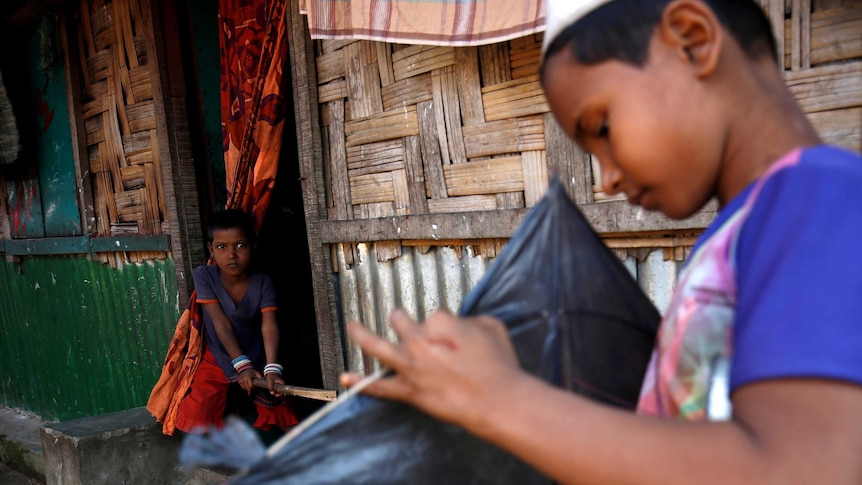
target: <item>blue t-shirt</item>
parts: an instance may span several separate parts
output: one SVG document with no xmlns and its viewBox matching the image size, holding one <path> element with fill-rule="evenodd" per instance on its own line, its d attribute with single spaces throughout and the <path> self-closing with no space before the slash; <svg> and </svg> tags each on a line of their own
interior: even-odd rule
<svg viewBox="0 0 862 485">
<path fill-rule="evenodd" d="M 862 231 L 862 155 L 835 147 L 819 146 L 802 151 L 799 163 L 777 172 L 764 185 L 740 232 L 736 248 L 736 266 L 738 297 L 733 334 L 733 353 L 730 378 L 731 390 L 757 380 L 790 377 L 832 378 L 862 384 Z M 748 187 L 724 207 L 718 217 L 700 239 L 704 240 L 743 204 L 752 188 Z"/>
<path fill-rule="evenodd" d="M 219 303 L 232 325 L 238 344 L 245 355 L 249 357 L 256 369 L 262 370 L 266 363 L 266 358 L 261 329 L 262 325 L 262 312 L 277 310 L 276 293 L 274 283 L 267 274 L 256 272 L 252 274 L 248 289 L 240 303 L 236 305 L 222 284 L 217 265 L 203 265 L 196 268 L 193 273 L 197 302 L 202 303 Z M 207 312 L 203 310 L 204 332 L 204 341 L 228 379 L 232 381 L 238 378 L 230 357 L 216 334 L 212 321 Z"/>
</svg>

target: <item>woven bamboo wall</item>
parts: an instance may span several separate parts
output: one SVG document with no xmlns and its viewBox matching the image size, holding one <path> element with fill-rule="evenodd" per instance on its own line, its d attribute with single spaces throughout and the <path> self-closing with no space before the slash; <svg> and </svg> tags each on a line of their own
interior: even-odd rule
<svg viewBox="0 0 862 485">
<path fill-rule="evenodd" d="M 765 9 L 770 14 L 775 32 L 783 34 L 780 55 L 784 58 L 785 78 L 787 83 L 825 142 L 862 152 L 862 0 L 762 0 Z"/>
<path fill-rule="evenodd" d="M 147 43 L 148 27 L 145 15 L 149 15 L 149 2 L 134 0 L 117 1 L 101 0 L 82 0 L 79 8 L 80 22 L 77 38 L 80 63 L 81 93 L 84 128 L 86 132 L 86 153 L 94 204 L 95 232 L 99 236 L 168 234 L 169 230 L 163 183 L 153 79 L 155 75 L 150 64 L 151 54 Z M 103 261 L 115 265 L 155 258 L 166 258 L 165 252 L 119 252 L 100 254 Z"/>
<path fill-rule="evenodd" d="M 319 91 L 331 219 L 338 220 L 408 214 L 469 211 L 524 207 L 534 204 L 544 190 L 547 180 L 543 113 L 549 112 L 537 78 L 541 36 L 537 34 L 498 45 L 476 48 L 401 45 L 362 41 L 322 41 L 317 59 Z"/>
</svg>

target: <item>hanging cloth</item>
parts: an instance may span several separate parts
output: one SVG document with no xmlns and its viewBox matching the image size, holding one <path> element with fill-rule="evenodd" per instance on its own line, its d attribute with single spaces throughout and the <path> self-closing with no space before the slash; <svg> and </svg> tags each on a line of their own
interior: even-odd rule
<svg viewBox="0 0 862 485">
<path fill-rule="evenodd" d="M 453 46 L 466 46 L 496 43 L 542 31 L 545 24 L 545 0 L 508 0 L 503 8 L 496 2 L 485 0 L 462 0 L 450 2 L 434 0 L 298 0 L 301 13 L 306 15 L 311 39 L 362 39 L 394 43 L 444 45 Z"/>
<path fill-rule="evenodd" d="M 203 340 L 201 330 L 202 315 L 200 306 L 196 302 L 195 291 L 193 291 L 187 306 L 181 315 L 175 328 L 175 332 L 167 352 L 160 377 L 152 390 L 146 406 L 147 410 L 162 424 L 164 435 L 173 435 L 175 431 L 175 422 L 180 402 L 185 395 L 203 354 Z"/>
<path fill-rule="evenodd" d="M 258 230 L 270 201 L 276 177 L 282 141 L 286 104 L 284 99 L 285 83 L 289 78 L 283 75 L 287 49 L 286 0 L 248 2 L 239 0 L 220 0 L 220 54 L 222 70 L 221 89 L 222 128 L 228 198 L 226 206 L 252 213 Z"/>
</svg>

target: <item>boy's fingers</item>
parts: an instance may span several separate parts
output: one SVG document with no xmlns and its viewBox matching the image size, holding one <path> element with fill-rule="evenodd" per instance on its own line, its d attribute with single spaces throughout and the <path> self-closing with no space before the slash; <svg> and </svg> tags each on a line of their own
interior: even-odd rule
<svg viewBox="0 0 862 485">
<path fill-rule="evenodd" d="M 405 312 L 399 309 L 394 309 L 389 316 L 389 320 L 396 333 L 402 341 L 407 340 L 417 335 L 421 328 L 419 324 Z"/>
<path fill-rule="evenodd" d="M 396 376 L 391 377 L 383 377 L 361 390 L 361 393 L 385 399 L 406 400 L 410 395 L 408 386 L 400 379 Z M 343 373 L 340 379 L 342 384 L 349 388 L 358 384 L 368 377 L 357 373 Z"/>
</svg>

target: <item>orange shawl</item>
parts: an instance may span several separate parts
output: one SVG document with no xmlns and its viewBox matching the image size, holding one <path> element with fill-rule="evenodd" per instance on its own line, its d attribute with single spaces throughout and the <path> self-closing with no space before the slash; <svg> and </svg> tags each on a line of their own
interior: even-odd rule
<svg viewBox="0 0 862 485">
<path fill-rule="evenodd" d="M 196 303 L 196 291 L 193 290 L 191 297 L 176 326 L 174 335 L 170 344 L 162 370 L 161 376 L 153 388 L 146 406 L 147 410 L 163 425 L 163 435 L 173 435 L 175 430 L 175 422 L 180 402 L 186 394 L 199 364 L 204 350 L 204 343 L 200 325 L 202 321 L 201 307 Z"/>
</svg>

